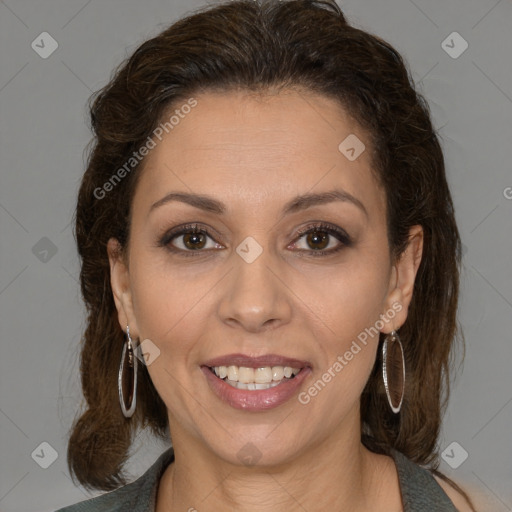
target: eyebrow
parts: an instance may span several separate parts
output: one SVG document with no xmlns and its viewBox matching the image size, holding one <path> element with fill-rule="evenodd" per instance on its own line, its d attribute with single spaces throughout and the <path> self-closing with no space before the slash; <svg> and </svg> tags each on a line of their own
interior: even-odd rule
<svg viewBox="0 0 512 512">
<path fill-rule="evenodd" d="M 314 206 L 331 203 L 335 201 L 339 201 L 353 204 L 357 207 L 368 217 L 368 213 L 363 203 L 358 199 L 344 190 L 338 189 L 321 193 L 309 193 L 297 196 L 285 204 L 282 211 L 283 215 L 293 213 L 307 209 Z M 226 211 L 226 206 L 221 202 L 207 195 L 179 192 L 174 192 L 168 194 L 153 204 L 150 209 L 150 213 L 160 207 L 173 201 L 179 201 L 208 212 L 223 215 Z"/>
</svg>

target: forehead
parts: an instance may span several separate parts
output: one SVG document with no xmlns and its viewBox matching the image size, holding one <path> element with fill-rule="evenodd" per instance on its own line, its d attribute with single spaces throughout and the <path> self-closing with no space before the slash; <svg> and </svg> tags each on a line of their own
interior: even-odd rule
<svg viewBox="0 0 512 512">
<path fill-rule="evenodd" d="M 295 195 L 341 188 L 377 209 L 381 209 L 384 203 L 383 192 L 378 185 L 371 169 L 370 149 L 366 134 L 335 100 L 301 90 L 286 90 L 276 94 L 258 94 L 241 91 L 231 92 L 207 92 L 193 97 L 197 103 L 193 108 L 180 108 L 188 103 L 177 104 L 163 117 L 162 124 L 174 116 L 159 140 L 153 137 L 157 144 L 146 157 L 134 200 L 138 206 L 147 210 L 152 203 L 171 191 L 180 191 L 212 195 L 226 201 L 233 211 L 252 205 L 280 203 Z"/>
</svg>

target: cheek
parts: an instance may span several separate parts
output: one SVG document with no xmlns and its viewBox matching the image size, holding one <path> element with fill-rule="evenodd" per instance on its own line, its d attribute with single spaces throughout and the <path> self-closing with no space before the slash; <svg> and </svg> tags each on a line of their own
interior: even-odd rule
<svg viewBox="0 0 512 512">
<path fill-rule="evenodd" d="M 134 311 L 141 341 L 148 339 L 158 347 L 158 358 L 147 369 L 160 396 L 170 408 L 185 410 L 184 404 L 190 399 L 183 386 L 192 379 L 200 379 L 204 378 L 196 362 L 200 359 L 200 351 L 207 340 L 212 318 L 212 306 L 208 299 L 213 290 L 222 283 L 214 272 L 205 272 L 201 275 L 196 272 L 173 267 L 168 264 L 162 265 L 159 260 L 148 256 L 135 261 L 131 268 L 133 301 Z"/>
<path fill-rule="evenodd" d="M 180 268 L 170 266 L 161 256 L 157 258 L 148 253 L 134 259 L 130 272 L 134 312 L 141 337 L 159 340 L 165 340 L 190 327 L 190 317 L 194 315 L 201 298 L 214 282 L 211 276 L 199 277 L 192 272 L 180 270 Z"/>
<path fill-rule="evenodd" d="M 351 273 L 337 279 L 333 278 L 329 279 L 329 293 L 322 300 L 322 311 L 316 320 L 316 352 L 321 355 L 319 365 L 299 399 L 311 416 L 323 417 L 323 428 L 327 431 L 337 427 L 340 418 L 344 418 L 353 407 L 358 407 L 360 397 L 375 363 L 380 331 L 375 324 L 380 318 L 387 283 L 376 273 L 372 273 L 367 269 L 362 273 Z"/>
<path fill-rule="evenodd" d="M 344 267 L 340 266 L 338 271 L 331 269 L 328 274 L 315 281 L 308 280 L 308 287 L 313 297 L 315 314 L 311 316 L 311 321 L 316 324 L 316 340 L 318 352 L 322 354 L 320 367 L 315 378 L 320 380 L 316 389 L 311 390 L 313 394 L 318 393 L 324 384 L 330 389 L 318 401 L 318 405 L 323 404 L 328 407 L 330 400 L 334 400 L 341 407 L 356 401 L 364 386 L 375 361 L 382 315 L 389 282 L 389 275 L 386 259 L 376 258 L 370 253 L 362 251 Z"/>
<path fill-rule="evenodd" d="M 179 276 L 176 272 L 159 268 L 154 260 L 145 262 L 141 261 L 132 266 L 133 278 L 133 305 L 141 340 L 150 339 L 158 349 L 158 356 L 148 367 L 148 372 L 157 392 L 168 408 L 183 423 L 189 423 L 189 428 L 197 429 L 189 419 L 197 414 L 193 412 L 198 403 L 190 398 L 190 384 L 192 380 L 202 378 L 202 374 L 193 375 L 192 372 L 200 370 L 191 362 L 198 359 L 198 351 L 201 345 L 201 339 L 208 331 L 207 321 L 210 316 L 205 309 L 207 302 L 201 299 L 216 281 L 212 278 L 199 279 L 195 278 L 186 279 L 183 275 Z"/>
<path fill-rule="evenodd" d="M 311 318 L 317 318 L 318 326 L 323 325 L 323 330 L 329 332 L 333 338 L 337 339 L 339 348 L 356 337 L 360 332 L 374 324 L 383 312 L 389 284 L 389 270 L 385 259 L 373 257 L 370 251 L 354 251 L 351 256 L 342 264 L 312 271 L 303 269 L 297 276 L 293 288 L 299 297 L 303 297 L 314 313 Z"/>
</svg>

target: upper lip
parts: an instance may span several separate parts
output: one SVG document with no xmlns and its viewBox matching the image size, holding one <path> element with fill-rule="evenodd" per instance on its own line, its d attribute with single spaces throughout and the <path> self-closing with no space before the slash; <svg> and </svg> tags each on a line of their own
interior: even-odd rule
<svg viewBox="0 0 512 512">
<path fill-rule="evenodd" d="M 310 367 L 311 365 L 308 361 L 300 360 L 275 354 L 269 354 L 253 357 L 238 353 L 234 353 L 217 357 L 204 362 L 203 365 L 208 367 L 225 366 L 240 366 L 252 368 L 256 368 L 272 366 L 288 366 L 294 368 L 299 368 Z"/>
</svg>

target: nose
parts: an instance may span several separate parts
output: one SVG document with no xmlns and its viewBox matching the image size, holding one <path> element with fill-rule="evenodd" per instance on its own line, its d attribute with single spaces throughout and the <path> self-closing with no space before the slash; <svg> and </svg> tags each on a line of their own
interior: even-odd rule
<svg viewBox="0 0 512 512">
<path fill-rule="evenodd" d="M 286 284 L 286 280 L 277 258 L 273 258 L 268 251 L 264 250 L 253 262 L 248 262 L 237 253 L 233 252 L 233 260 L 234 266 L 227 276 L 228 282 L 218 306 L 218 313 L 221 320 L 232 327 L 238 327 L 254 333 L 276 328 L 289 322 L 291 318 L 292 310 L 290 298 L 290 289 Z"/>
</svg>

